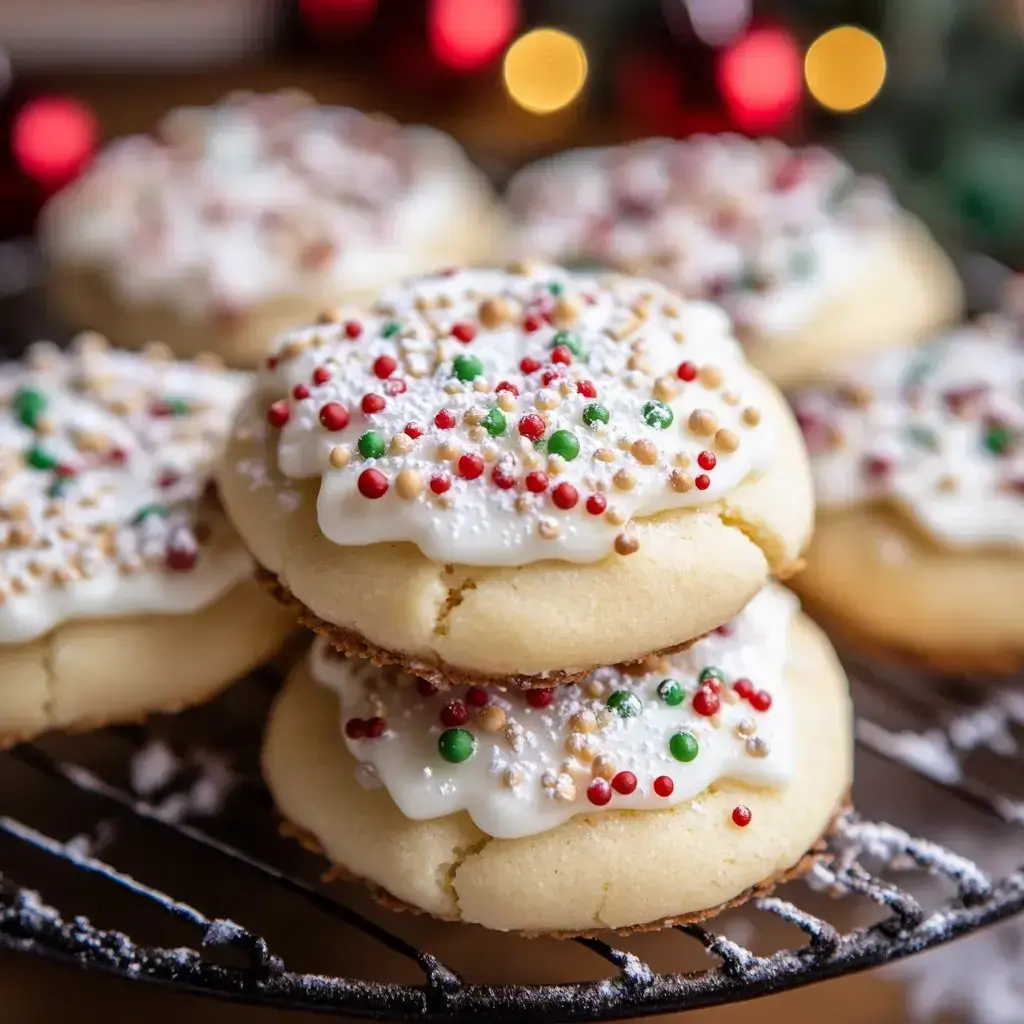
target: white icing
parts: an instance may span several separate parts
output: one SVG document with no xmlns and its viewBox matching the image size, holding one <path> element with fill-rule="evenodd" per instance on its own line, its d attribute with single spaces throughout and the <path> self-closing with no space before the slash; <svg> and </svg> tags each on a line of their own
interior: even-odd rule
<svg viewBox="0 0 1024 1024">
<path fill-rule="evenodd" d="M 949 547 L 968 548 L 993 544 L 1024 548 L 1024 346 L 1012 324 L 997 320 L 952 331 L 920 349 L 896 350 L 877 355 L 849 370 L 835 387 L 800 392 L 793 399 L 809 445 L 819 501 L 826 507 L 846 507 L 870 501 L 890 501 L 909 513 L 934 538 Z M 1001 452 L 991 451 L 985 440 L 998 440 Z"/>
<path fill-rule="evenodd" d="M 249 386 L 243 374 L 108 349 L 96 338 L 64 353 L 46 344 L 34 347 L 25 361 L 0 366 L 0 643 L 21 643 L 43 635 L 67 620 L 151 613 L 174 614 L 190 612 L 206 606 L 251 572 L 251 560 L 215 505 L 204 499 L 213 461 L 226 437 L 233 411 Z M 16 396 L 34 388 L 46 401 L 34 424 L 26 423 Z M 59 468 L 33 468 L 25 459 L 33 449 L 57 461 Z M 138 513 L 148 506 L 159 506 L 137 522 Z"/>
<path fill-rule="evenodd" d="M 213 107 L 175 110 L 165 121 L 162 141 L 137 135 L 114 143 L 101 153 L 93 167 L 53 203 L 45 218 L 47 244 L 56 260 L 102 268 L 121 299 L 134 303 L 159 302 L 190 318 L 234 317 L 256 304 L 278 296 L 307 295 L 326 304 L 343 292 L 372 288 L 420 269 L 426 252 L 436 250 L 441 262 L 453 221 L 460 215 L 473 172 L 460 148 L 449 137 L 428 128 L 403 128 L 349 109 L 309 106 L 282 93 L 266 96 L 231 98 Z"/>
<path fill-rule="evenodd" d="M 611 810 L 655 810 L 690 802 L 718 780 L 730 779 L 758 787 L 781 787 L 791 779 L 795 764 L 793 722 L 785 675 L 795 598 L 783 590 L 766 589 L 727 627 L 666 660 L 667 670 L 634 677 L 612 668 L 600 668 L 580 684 L 554 687 L 552 701 L 545 709 L 530 706 L 523 692 L 488 686 L 489 706 L 501 708 L 516 732 L 484 732 L 473 707 L 464 728 L 476 736 L 475 753 L 463 763 L 449 763 L 438 752 L 438 741 L 445 728 L 439 716 L 446 704 L 465 695 L 465 687 L 423 696 L 410 678 L 384 674 L 367 663 L 341 658 L 319 639 L 310 657 L 314 679 L 339 694 L 342 732 L 350 753 L 384 785 L 400 811 L 411 820 L 426 820 L 466 811 L 480 830 L 497 838 L 514 838 L 553 829 L 575 815 Z M 594 754 L 609 758 L 617 771 L 633 772 L 638 785 L 629 796 L 613 791 L 610 802 L 596 807 L 587 797 Z M 724 673 L 720 712 L 711 719 L 692 708 L 700 672 L 711 665 Z M 595 731 L 585 734 L 592 744 L 588 754 L 568 755 L 565 742 L 572 734 L 570 718 L 581 712 L 592 712 L 600 723 Z M 743 677 L 771 695 L 771 707 L 761 712 L 733 694 L 732 684 Z M 383 717 L 387 729 L 377 738 L 349 739 L 344 730 L 349 719 Z M 639 715 L 628 719 L 606 709 L 607 697 L 616 690 L 632 693 L 644 704 Z M 688 732 L 699 741 L 698 755 L 688 763 L 677 760 L 669 750 L 669 739 L 679 732 Z M 657 693 L 666 676 L 684 687 L 686 698 L 671 707 Z M 675 787 L 669 797 L 656 795 L 652 782 L 661 775 L 671 779 Z M 764 756 L 750 754 L 747 745 L 756 740 L 767 744 Z M 519 783 L 511 787 L 503 779 L 509 769 L 518 774 Z"/>
<path fill-rule="evenodd" d="M 849 165 L 821 149 L 794 151 L 774 139 L 754 141 L 728 134 L 679 140 L 650 139 L 614 148 L 577 150 L 530 166 L 512 180 L 508 200 L 518 219 L 514 253 L 560 262 L 578 258 L 653 275 L 689 297 L 716 299 L 742 326 L 780 335 L 805 325 L 829 298 L 843 291 L 885 243 L 894 205 L 886 189 L 877 181 L 855 177 Z"/>
<path fill-rule="evenodd" d="M 649 280 L 620 278 L 593 281 L 547 266 L 524 274 L 492 270 L 457 271 L 418 279 L 385 292 L 370 314 L 352 313 L 350 320 L 287 333 L 275 344 L 279 357 L 263 375 L 263 394 L 291 417 L 279 433 L 278 464 L 288 478 L 321 478 L 317 515 L 323 535 L 341 546 L 409 540 L 435 561 L 480 565 L 518 565 L 549 558 L 586 562 L 607 556 L 629 520 L 672 509 L 718 503 L 752 473 L 766 469 L 773 455 L 775 427 L 752 412 L 765 396 L 764 385 L 752 375 L 721 311 L 707 304 L 687 303 Z M 557 329 L 542 317 L 558 320 L 558 308 L 574 310 L 568 330 L 583 350 L 568 366 L 550 362 Z M 579 456 L 570 461 L 550 457 L 544 445 L 557 430 L 570 430 L 579 441 Z M 382 498 L 370 501 L 359 492 L 359 478 L 367 469 L 385 474 L 389 488 Z M 642 410 L 660 393 L 674 418 L 665 430 L 647 424 Z M 343 430 L 325 430 L 319 415 L 327 403 L 340 403 L 352 417 Z M 519 431 L 522 415 L 537 414 L 548 420 L 539 450 Z M 384 457 L 362 458 L 357 440 L 372 429 L 390 446 Z M 464 384 L 453 376 L 453 359 L 479 358 L 484 375 Z M 505 429 L 496 437 L 473 421 L 504 402 Z M 695 409 L 709 412 L 721 433 L 699 434 L 689 425 Z M 485 460 L 477 479 L 461 478 L 458 459 L 468 453 Z M 578 501 L 572 509 L 557 507 L 553 489 L 565 483 L 577 489 Z M 497 300 L 507 314 L 499 325 L 484 327 L 482 309 Z M 583 412 L 595 402 L 607 408 L 610 422 L 585 425 Z M 373 367 L 380 356 L 393 357 L 399 365 L 388 380 L 377 379 Z M 540 494 L 526 487 L 529 472 L 546 472 L 550 485 Z M 384 409 L 366 416 L 360 409 L 368 392 L 384 398 Z M 676 373 L 684 360 L 701 369 L 698 379 L 685 383 Z M 440 410 L 451 410 L 458 424 L 449 430 L 434 425 Z M 423 488 L 410 498 L 402 495 L 403 470 Z M 587 499 L 596 493 L 608 503 L 606 513 L 588 513 Z M 438 475 L 450 479 L 450 489 L 439 496 L 427 484 Z M 351 457 L 345 467 L 332 468 L 330 454 L 337 449 Z M 520 368 L 523 357 L 536 357 L 542 368 L 526 374 Z M 493 482 L 496 466 L 514 481 L 506 490 Z M 451 334 L 467 325 L 476 333 L 466 345 Z M 718 463 L 706 472 L 698 457 L 710 449 Z M 413 441 L 404 431 L 407 423 L 419 424 L 424 434 Z M 579 392 L 581 379 L 594 384 L 596 398 Z M 544 387 L 544 373 L 554 368 L 563 376 Z M 503 382 L 512 382 L 521 394 L 494 391 Z M 315 385 L 317 370 L 331 374 L 326 383 Z M 308 397 L 294 399 L 294 387 L 308 388 Z M 350 340 L 349 323 L 362 333 Z M 458 455 L 441 448 L 457 443 Z"/>
</svg>

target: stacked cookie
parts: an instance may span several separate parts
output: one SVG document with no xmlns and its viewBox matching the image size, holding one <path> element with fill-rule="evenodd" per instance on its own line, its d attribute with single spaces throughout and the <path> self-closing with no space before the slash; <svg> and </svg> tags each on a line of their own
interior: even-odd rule
<svg viewBox="0 0 1024 1024">
<path fill-rule="evenodd" d="M 900 208 L 883 183 L 856 174 L 841 158 L 819 148 L 794 150 L 777 141 L 716 134 L 679 141 L 652 138 L 618 147 L 567 152 L 529 167 L 512 180 L 508 197 L 515 228 L 512 243 L 515 253 L 564 261 L 579 260 L 649 274 L 691 298 L 708 298 L 728 309 L 752 363 L 777 383 L 787 386 L 825 377 L 844 361 L 925 336 L 959 315 L 963 294 L 953 267 L 921 223 Z"/>
<path fill-rule="evenodd" d="M 165 349 L 152 347 L 142 354 L 113 351 L 99 336 L 83 336 L 66 352 L 44 344 L 34 346 L 23 361 L 0 366 L 0 634 L 0 743 L 7 744 L 49 729 L 136 719 L 151 711 L 175 709 L 207 698 L 278 649 L 293 626 L 295 617 L 272 602 L 252 581 L 252 560 L 223 515 L 211 485 L 212 469 L 234 410 L 249 385 L 246 378 L 207 361 L 175 363 Z"/>
<path fill-rule="evenodd" d="M 322 308 L 413 273 L 451 262 L 465 262 L 491 255 L 498 218 L 489 185 L 452 139 L 430 128 L 402 128 L 382 117 L 317 105 L 302 93 L 286 92 L 268 95 L 236 94 L 212 107 L 174 110 L 164 119 L 155 138 L 133 136 L 110 145 L 82 178 L 56 197 L 44 212 L 40 235 L 50 266 L 55 304 L 73 325 L 99 330 L 122 345 L 137 345 L 140 339 L 160 339 L 181 356 L 212 350 L 240 366 L 254 363 L 277 331 L 312 317 Z"/>
<path fill-rule="evenodd" d="M 827 643 L 773 580 L 795 572 L 812 526 L 811 480 L 800 432 L 776 390 L 747 365 L 723 312 L 639 278 L 588 279 L 545 265 L 507 270 L 451 271 L 387 290 L 370 309 L 344 311 L 280 336 L 253 395 L 239 412 L 219 480 L 227 511 L 277 594 L 297 607 L 320 638 L 279 699 L 268 727 L 264 770 L 282 812 L 341 868 L 406 907 L 503 930 L 569 935 L 698 919 L 801 870 L 845 800 L 850 779 L 851 737 L 845 679 Z"/>
</svg>

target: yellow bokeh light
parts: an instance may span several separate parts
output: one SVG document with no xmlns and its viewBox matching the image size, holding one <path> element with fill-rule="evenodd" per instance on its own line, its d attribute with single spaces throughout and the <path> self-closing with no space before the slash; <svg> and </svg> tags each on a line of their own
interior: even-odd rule
<svg viewBox="0 0 1024 1024">
<path fill-rule="evenodd" d="M 877 96 L 885 80 L 887 69 L 885 52 L 879 40 L 867 31 L 853 26 L 840 26 L 825 33 L 816 39 L 808 49 L 805 60 L 805 77 L 809 92 L 820 105 L 835 112 L 846 113 L 863 108 Z"/>
<path fill-rule="evenodd" d="M 506 88 L 511 98 L 524 109 L 537 114 L 549 114 L 568 106 L 580 95 L 586 81 L 588 70 L 586 53 L 579 41 L 567 33 L 551 28 L 541 28 L 526 33 L 510 46 L 504 58 L 503 75 Z"/>
</svg>

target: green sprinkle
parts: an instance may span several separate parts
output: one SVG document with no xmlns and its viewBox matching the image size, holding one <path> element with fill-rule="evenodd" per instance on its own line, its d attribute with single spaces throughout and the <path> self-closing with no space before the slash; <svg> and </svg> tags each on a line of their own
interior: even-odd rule
<svg viewBox="0 0 1024 1024">
<path fill-rule="evenodd" d="M 688 732 L 680 732 L 673 735 L 669 741 L 669 748 L 672 755 L 676 760 L 686 763 L 693 761 L 699 754 L 699 742 L 693 734 Z"/>
<path fill-rule="evenodd" d="M 586 425 L 590 426 L 597 422 L 605 424 L 609 422 L 610 415 L 608 409 L 600 403 L 591 403 L 584 408 L 582 415 L 583 421 Z"/>
<path fill-rule="evenodd" d="M 988 429 L 984 441 L 985 447 L 992 453 L 996 455 L 1005 455 L 1013 445 L 1013 433 L 1007 426 L 999 424 L 991 424 Z"/>
<path fill-rule="evenodd" d="M 675 417 L 669 406 L 659 400 L 651 400 L 644 404 L 642 411 L 643 418 L 649 426 L 663 430 L 671 426 Z"/>
<path fill-rule="evenodd" d="M 453 375 L 463 382 L 470 382 L 483 375 L 484 367 L 482 362 L 476 355 L 458 355 L 453 362 Z"/>
<path fill-rule="evenodd" d="M 191 411 L 191 407 L 188 401 L 184 399 L 172 397 L 167 397 L 162 400 L 162 405 L 169 414 L 175 416 L 188 415 Z"/>
<path fill-rule="evenodd" d="M 557 282 L 553 282 L 548 285 L 549 293 L 554 296 L 559 296 L 563 294 L 564 290 L 564 285 Z"/>
<path fill-rule="evenodd" d="M 579 439 L 571 431 L 560 429 L 552 433 L 547 443 L 547 449 L 550 454 L 557 455 L 567 461 L 572 461 L 578 456 L 580 449 Z"/>
<path fill-rule="evenodd" d="M 169 514 L 169 508 L 163 504 L 156 503 L 143 506 L 135 513 L 131 520 L 131 525 L 139 525 L 151 516 L 167 517 Z"/>
<path fill-rule="evenodd" d="M 444 731 L 438 739 L 438 750 L 443 759 L 451 763 L 461 763 L 472 757 L 476 748 L 476 740 L 474 735 L 467 730 L 459 728 L 452 728 Z"/>
<path fill-rule="evenodd" d="M 658 696 L 669 706 L 677 706 L 682 703 L 685 697 L 685 692 L 683 688 L 676 680 L 668 678 L 664 680 L 659 684 L 658 691 Z"/>
<path fill-rule="evenodd" d="M 398 334 L 401 329 L 401 324 L 396 321 L 390 321 L 383 326 L 381 332 L 382 337 L 386 338 L 390 338 Z"/>
<path fill-rule="evenodd" d="M 358 450 L 363 457 L 368 459 L 373 458 L 382 458 L 386 451 L 386 443 L 383 435 L 376 431 L 368 431 L 359 437 L 357 444 Z"/>
<path fill-rule="evenodd" d="M 624 718 L 630 718 L 639 716 L 643 706 L 639 698 L 632 692 L 621 690 L 612 693 L 606 701 L 606 706 Z"/>
<path fill-rule="evenodd" d="M 37 389 L 31 388 L 22 388 L 16 393 L 13 400 L 13 407 L 21 423 L 31 429 L 36 429 L 40 417 L 47 405 L 47 401 L 45 395 Z"/>
<path fill-rule="evenodd" d="M 28 466 L 40 470 L 49 470 L 55 468 L 58 464 L 58 459 L 43 449 L 38 447 L 32 447 L 25 455 L 25 461 Z"/>
<path fill-rule="evenodd" d="M 574 356 L 578 357 L 582 356 L 583 350 L 581 339 L 576 333 L 559 329 L 554 335 L 549 346 L 552 349 L 559 346 L 564 346 L 570 350 Z"/>
<path fill-rule="evenodd" d="M 701 685 L 714 681 L 724 685 L 725 680 L 725 676 L 721 669 L 713 666 L 708 666 L 703 669 L 699 675 L 698 680 Z"/>
<path fill-rule="evenodd" d="M 934 431 L 929 428 L 922 425 L 911 425 L 906 430 L 906 435 L 909 440 L 917 446 L 928 451 L 938 451 L 939 444 L 937 436 Z"/>
<path fill-rule="evenodd" d="M 507 420 L 503 412 L 497 407 L 492 407 L 482 419 L 481 424 L 491 436 L 499 436 L 505 433 L 507 428 Z"/>
</svg>

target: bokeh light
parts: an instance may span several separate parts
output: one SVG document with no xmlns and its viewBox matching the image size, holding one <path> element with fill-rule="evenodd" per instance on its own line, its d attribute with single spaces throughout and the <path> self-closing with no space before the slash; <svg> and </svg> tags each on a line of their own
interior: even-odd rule
<svg viewBox="0 0 1024 1024">
<path fill-rule="evenodd" d="M 753 132 L 769 131 L 778 127 L 794 113 L 800 103 L 803 81 L 802 55 L 794 39 L 785 31 L 773 27 L 753 30 L 722 53 L 718 65 L 718 85 L 731 115 L 741 129 Z"/>
<path fill-rule="evenodd" d="M 428 33 L 431 49 L 439 61 L 454 70 L 469 72 L 485 67 L 499 56 L 514 32 L 518 21 L 518 5 L 516 0 L 432 0 L 428 18 Z"/>
<path fill-rule="evenodd" d="M 863 108 L 877 96 L 885 81 L 887 70 L 886 56 L 882 44 L 870 33 L 854 26 L 840 26 L 825 33 L 813 42 L 806 54 L 804 72 L 809 92 L 822 107 L 837 112 L 845 113 Z"/>
<path fill-rule="evenodd" d="M 569 105 L 581 94 L 587 78 L 588 64 L 585 50 L 579 41 L 567 33 L 551 28 L 540 28 L 527 33 L 514 42 L 507 52 L 504 61 L 504 80 L 507 91 L 514 101 L 529 112 L 540 114 L 552 113 Z"/>
<path fill-rule="evenodd" d="M 12 149 L 16 162 L 27 175 L 48 186 L 57 186 L 71 179 L 80 171 L 94 151 L 97 138 L 97 123 L 92 111 L 80 101 L 70 97 L 48 96 L 29 101 L 16 113 L 12 127 Z"/>
</svg>

